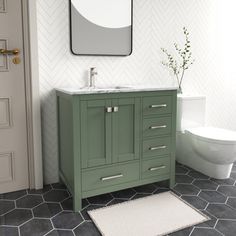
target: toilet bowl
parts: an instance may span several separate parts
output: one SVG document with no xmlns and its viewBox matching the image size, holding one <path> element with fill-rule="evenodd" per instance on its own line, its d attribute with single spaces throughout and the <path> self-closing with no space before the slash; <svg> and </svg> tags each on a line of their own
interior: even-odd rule
<svg viewBox="0 0 236 236">
<path fill-rule="evenodd" d="M 181 96 L 178 100 L 177 137 L 177 148 L 176 157 L 177 161 L 213 178 L 220 179 L 224 179 L 229 178 L 234 161 L 236 161 L 236 132 L 224 129 L 213 127 L 208 127 L 204 126 L 205 106 L 205 96 L 193 97 L 185 97 Z"/>
</svg>

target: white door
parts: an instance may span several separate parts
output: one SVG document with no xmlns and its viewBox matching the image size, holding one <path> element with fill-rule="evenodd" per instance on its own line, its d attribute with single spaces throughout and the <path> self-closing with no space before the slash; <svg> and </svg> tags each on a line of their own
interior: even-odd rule
<svg viewBox="0 0 236 236">
<path fill-rule="evenodd" d="M 22 11 L 21 0 L 0 0 L 0 193 L 9 192 L 29 188 L 29 182 L 28 159 L 27 146 L 26 106 L 25 84 L 24 71 L 23 38 Z M 19 53 L 15 50 L 12 49 L 19 49 Z"/>
</svg>

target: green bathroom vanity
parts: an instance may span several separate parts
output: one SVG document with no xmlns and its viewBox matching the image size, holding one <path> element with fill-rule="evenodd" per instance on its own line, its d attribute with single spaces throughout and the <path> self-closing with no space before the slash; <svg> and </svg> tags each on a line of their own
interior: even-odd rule
<svg viewBox="0 0 236 236">
<path fill-rule="evenodd" d="M 176 89 L 134 89 L 90 90 L 83 90 L 57 89 L 59 153 L 59 160 L 60 178 L 66 185 L 73 195 L 75 212 L 82 209 L 82 198 L 83 198 L 164 180 L 170 180 L 171 188 L 175 182 L 175 147 L 176 125 L 176 100 L 177 94 Z"/>
</svg>

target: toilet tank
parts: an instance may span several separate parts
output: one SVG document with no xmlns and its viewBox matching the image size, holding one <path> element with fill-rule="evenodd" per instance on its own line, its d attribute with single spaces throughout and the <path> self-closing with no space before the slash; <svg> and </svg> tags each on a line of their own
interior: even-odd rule
<svg viewBox="0 0 236 236">
<path fill-rule="evenodd" d="M 184 95 L 180 94 L 182 95 L 178 95 L 177 102 L 177 131 L 184 131 L 188 128 L 192 128 L 202 126 L 206 125 L 205 124 L 205 119 L 206 101 L 206 97 L 204 96 L 190 96 Z"/>
</svg>

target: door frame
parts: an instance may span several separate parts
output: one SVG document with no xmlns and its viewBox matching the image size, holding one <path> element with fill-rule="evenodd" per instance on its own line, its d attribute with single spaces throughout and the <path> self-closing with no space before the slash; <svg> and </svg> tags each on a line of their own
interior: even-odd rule
<svg viewBox="0 0 236 236">
<path fill-rule="evenodd" d="M 43 187 L 43 175 L 42 152 L 41 127 L 40 97 L 39 88 L 38 44 L 37 29 L 37 18 L 36 1 L 28 0 L 21 0 L 22 6 L 23 37 L 24 53 L 25 59 L 24 57 L 25 65 L 24 67 L 25 71 L 25 89 L 26 112 L 27 134 L 28 163 L 29 175 L 29 185 L 30 189 L 39 189 Z"/>
</svg>

